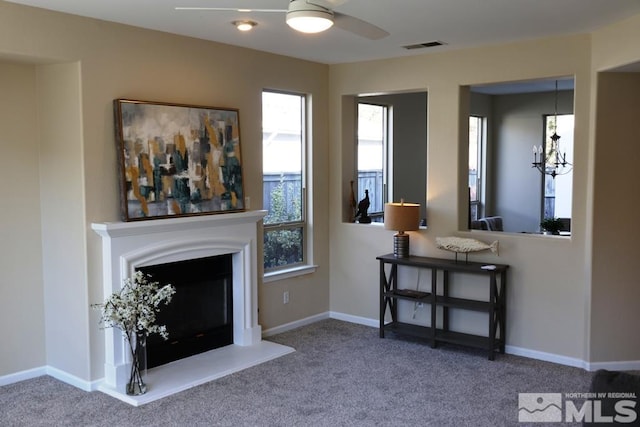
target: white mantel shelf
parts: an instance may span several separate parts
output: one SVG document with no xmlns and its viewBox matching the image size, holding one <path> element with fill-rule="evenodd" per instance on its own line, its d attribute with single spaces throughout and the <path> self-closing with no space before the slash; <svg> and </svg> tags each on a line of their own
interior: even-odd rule
<svg viewBox="0 0 640 427">
<path fill-rule="evenodd" d="M 179 230 L 197 229 L 210 226 L 214 227 L 227 226 L 250 222 L 258 222 L 267 214 L 267 210 L 240 211 L 239 212 L 171 218 L 139 220 L 128 222 L 115 222 L 93 223 L 92 228 L 95 232 L 104 237 L 117 237 L 150 234 L 151 233 L 157 233 L 160 227 L 164 233 Z"/>
</svg>

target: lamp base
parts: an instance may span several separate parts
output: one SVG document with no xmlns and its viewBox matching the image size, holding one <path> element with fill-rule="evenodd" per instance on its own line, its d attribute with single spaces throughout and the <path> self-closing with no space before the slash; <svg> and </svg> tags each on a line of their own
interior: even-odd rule
<svg viewBox="0 0 640 427">
<path fill-rule="evenodd" d="M 396 233 L 394 236 L 394 256 L 398 258 L 405 258 L 409 257 L 409 235 L 405 233 Z"/>
</svg>

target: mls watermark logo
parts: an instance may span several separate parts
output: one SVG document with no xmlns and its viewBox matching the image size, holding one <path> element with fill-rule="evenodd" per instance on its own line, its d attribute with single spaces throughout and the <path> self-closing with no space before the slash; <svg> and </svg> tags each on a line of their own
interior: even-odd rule
<svg viewBox="0 0 640 427">
<path fill-rule="evenodd" d="M 519 393 L 518 422 L 585 422 L 626 424 L 635 423 L 638 419 L 637 397 L 635 393 L 626 393 L 601 392 L 597 393 L 564 393 L 534 393 Z"/>
<path fill-rule="evenodd" d="M 518 422 L 562 422 L 562 393 L 519 393 L 518 416 Z"/>
</svg>

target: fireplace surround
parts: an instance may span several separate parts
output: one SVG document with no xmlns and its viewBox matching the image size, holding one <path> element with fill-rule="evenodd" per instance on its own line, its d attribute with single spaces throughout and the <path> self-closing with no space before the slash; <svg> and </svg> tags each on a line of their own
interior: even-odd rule
<svg viewBox="0 0 640 427">
<path fill-rule="evenodd" d="M 119 290 L 124 279 L 131 276 L 139 268 L 162 264 L 227 254 L 231 254 L 232 276 L 233 344 L 150 369 L 147 379 L 149 390 L 145 395 L 133 397 L 124 393 L 130 362 L 127 346 L 121 332 L 116 328 L 105 329 L 105 377 L 99 389 L 126 402 L 136 405 L 149 402 L 185 389 L 292 352 L 292 348 L 262 340 L 262 330 L 258 323 L 257 278 L 257 224 L 265 215 L 267 211 L 246 211 L 235 213 L 126 222 L 100 223 L 92 224 L 92 229 L 102 237 L 103 291 L 105 298 Z"/>
</svg>

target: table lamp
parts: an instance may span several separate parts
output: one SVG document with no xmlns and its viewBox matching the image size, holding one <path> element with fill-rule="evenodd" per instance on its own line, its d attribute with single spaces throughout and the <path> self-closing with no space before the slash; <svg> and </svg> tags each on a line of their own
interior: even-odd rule
<svg viewBox="0 0 640 427">
<path fill-rule="evenodd" d="M 400 203 L 386 203 L 384 211 L 384 223 L 385 229 L 394 230 L 398 232 L 394 235 L 394 256 L 400 258 L 405 258 L 409 256 L 409 235 L 404 231 L 414 231 L 419 229 L 420 204 L 411 203 L 405 203 L 402 199 Z"/>
</svg>

